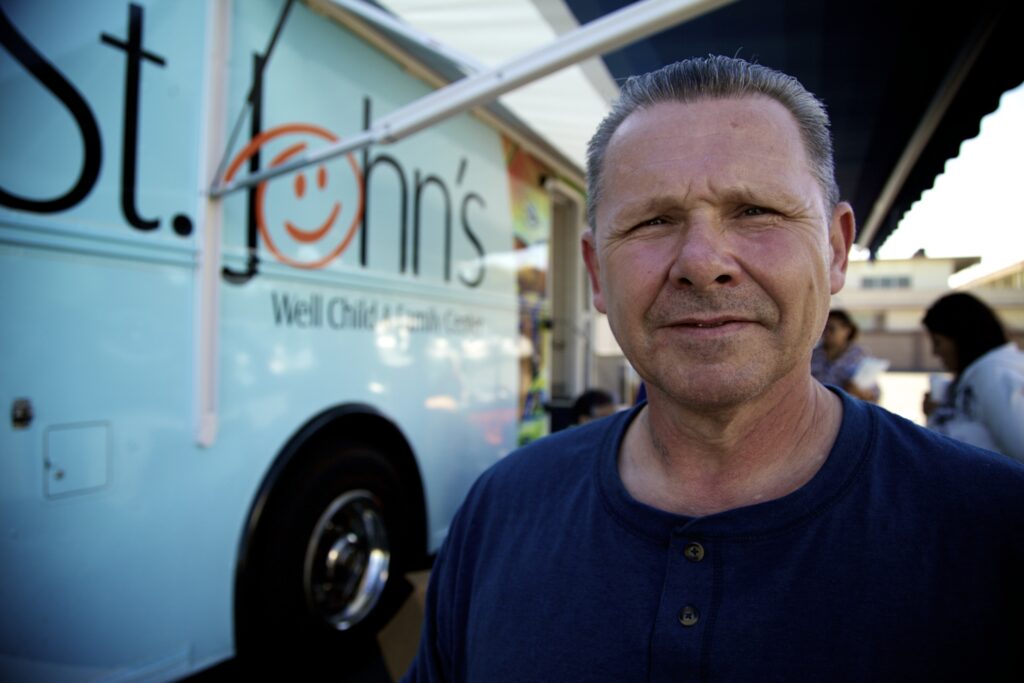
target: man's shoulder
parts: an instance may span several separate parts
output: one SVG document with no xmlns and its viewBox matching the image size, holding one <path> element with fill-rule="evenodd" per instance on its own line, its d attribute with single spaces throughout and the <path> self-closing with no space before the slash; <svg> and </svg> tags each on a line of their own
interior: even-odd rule
<svg viewBox="0 0 1024 683">
<path fill-rule="evenodd" d="M 551 434 L 521 447 L 496 463 L 482 475 L 478 484 L 490 488 L 547 488 L 550 483 L 569 482 L 594 470 L 606 449 L 616 447 L 622 432 L 629 421 L 631 410 Z"/>
<path fill-rule="evenodd" d="M 502 553 L 509 539 L 524 534 L 531 538 L 537 529 L 570 524 L 572 515 L 584 505 L 593 504 L 601 499 L 601 458 L 611 457 L 618 444 L 618 438 L 628 421 L 627 414 L 616 414 L 587 424 L 555 433 L 519 448 L 484 471 L 471 488 L 459 509 L 449 535 L 449 541 L 478 555 L 493 552 Z M 522 543 L 533 542 L 524 537 Z"/>
<path fill-rule="evenodd" d="M 876 406 L 861 404 L 875 426 L 869 442 L 875 471 L 887 473 L 902 480 L 908 488 L 917 483 L 927 487 L 956 491 L 959 497 L 975 497 L 979 499 L 998 497 L 1020 498 L 1018 506 L 1024 513 L 1024 464 L 1004 455 L 957 440 L 921 426 Z"/>
</svg>

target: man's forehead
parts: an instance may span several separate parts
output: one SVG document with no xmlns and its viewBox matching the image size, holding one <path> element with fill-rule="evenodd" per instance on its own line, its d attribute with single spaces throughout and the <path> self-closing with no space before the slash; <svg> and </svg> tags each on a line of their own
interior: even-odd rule
<svg viewBox="0 0 1024 683">
<path fill-rule="evenodd" d="M 606 159 L 605 174 L 631 173 L 636 170 L 677 173 L 698 177 L 713 167 L 718 174 L 724 171 L 742 176 L 751 174 L 765 180 L 764 168 L 769 167 L 788 177 L 805 172 L 813 176 L 811 163 L 798 126 L 792 114 L 780 104 L 765 97 L 705 99 L 694 102 L 663 102 L 638 110 L 625 119 L 610 142 Z"/>
<path fill-rule="evenodd" d="M 612 146 L 623 138 L 634 138 L 638 133 L 652 136 L 669 135 L 679 138 L 696 138 L 711 134 L 706 124 L 719 124 L 728 119 L 729 127 L 716 126 L 715 134 L 727 134 L 731 131 L 741 135 L 750 126 L 773 129 L 780 133 L 799 135 L 799 127 L 792 113 L 778 101 L 763 95 L 742 95 L 729 97 L 703 98 L 690 101 L 665 101 L 639 108 L 627 116 L 618 127 L 610 141 Z"/>
<path fill-rule="evenodd" d="M 610 141 L 602 175 L 603 191 L 612 191 L 625 178 L 639 172 L 647 178 L 641 187 L 633 187 L 640 195 L 657 194 L 665 184 L 675 186 L 678 181 L 714 181 L 719 188 L 741 191 L 757 188 L 767 190 L 793 188 L 795 183 L 804 188 L 811 182 L 823 195 L 796 119 L 784 105 L 766 96 L 753 95 L 727 98 L 705 98 L 690 102 L 669 101 L 638 109 L 623 121 Z M 642 198 L 631 192 L 633 199 Z"/>
</svg>

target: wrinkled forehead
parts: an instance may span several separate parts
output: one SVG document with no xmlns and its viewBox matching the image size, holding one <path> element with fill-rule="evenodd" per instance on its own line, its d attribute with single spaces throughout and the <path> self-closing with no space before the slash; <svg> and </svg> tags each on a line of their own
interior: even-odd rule
<svg viewBox="0 0 1024 683">
<path fill-rule="evenodd" d="M 710 185 L 732 192 L 766 192 L 771 195 L 824 198 L 795 118 L 782 104 L 765 97 L 704 99 L 694 102 L 663 102 L 636 110 L 625 119 L 609 140 L 601 173 L 596 214 L 604 213 L 601 208 L 611 197 L 616 202 L 645 196 L 678 192 L 683 186 L 698 189 Z"/>
<path fill-rule="evenodd" d="M 828 192 L 818 179 L 810 150 L 795 116 L 784 104 L 771 97 L 755 94 L 730 97 L 707 97 L 686 101 L 663 101 L 637 108 L 622 120 L 611 135 L 597 171 L 593 212 L 595 217 L 603 201 L 611 169 L 621 163 L 623 152 L 635 151 L 638 145 L 645 146 L 652 161 L 663 147 L 671 146 L 675 149 L 705 150 L 708 155 L 728 145 L 742 144 L 752 158 L 759 154 L 784 154 L 786 169 L 805 171 L 816 179 L 824 207 L 828 210 Z"/>
<path fill-rule="evenodd" d="M 747 143 L 768 149 L 777 147 L 776 143 L 784 142 L 792 144 L 790 149 L 806 167 L 810 167 L 810 155 L 796 119 L 789 109 L 775 99 L 758 94 L 723 98 L 702 98 L 691 101 L 664 101 L 636 109 L 621 122 L 609 140 L 608 153 L 625 145 L 634 145 L 639 140 L 669 140 L 682 142 L 684 146 L 699 146 L 709 139 L 715 144 L 727 143 L 733 138 L 748 138 Z"/>
</svg>

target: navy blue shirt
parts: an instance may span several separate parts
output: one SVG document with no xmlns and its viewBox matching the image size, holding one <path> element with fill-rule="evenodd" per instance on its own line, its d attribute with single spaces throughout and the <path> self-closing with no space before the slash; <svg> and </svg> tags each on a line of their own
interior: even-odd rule
<svg viewBox="0 0 1024 683">
<path fill-rule="evenodd" d="M 848 681 L 1022 680 L 1022 582 L 1024 566 L 1024 467 L 1004 457 L 950 440 L 842 393 L 844 417 L 836 443 L 820 471 L 800 489 L 780 499 L 697 518 L 674 515 L 646 506 L 628 495 L 617 472 L 617 453 L 626 427 L 642 407 L 543 439 L 509 456 L 480 477 L 457 516 L 431 576 L 422 643 L 407 681 L 551 681 Z"/>
</svg>

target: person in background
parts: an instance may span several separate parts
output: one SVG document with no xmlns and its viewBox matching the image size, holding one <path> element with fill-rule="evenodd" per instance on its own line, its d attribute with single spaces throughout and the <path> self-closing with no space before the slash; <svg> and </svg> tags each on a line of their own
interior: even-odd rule
<svg viewBox="0 0 1024 683">
<path fill-rule="evenodd" d="M 955 377 L 942 397 L 926 393 L 923 408 L 931 429 L 965 442 L 999 452 L 1024 462 L 1024 355 L 1014 342 L 1009 342 L 997 315 L 984 303 L 968 293 L 953 293 L 939 299 L 927 310 L 923 323 L 930 335 L 934 354 Z"/>
<path fill-rule="evenodd" d="M 848 393 L 860 399 L 877 403 L 881 392 L 877 384 L 864 389 L 852 381 L 863 360 L 869 356 L 864 348 L 854 343 L 859 329 L 845 310 L 833 309 L 829 313 L 822 337 L 812 354 L 812 376 L 823 384 L 830 384 L 841 388 Z"/>
<path fill-rule="evenodd" d="M 613 414 L 618 409 L 612 394 L 600 389 L 589 389 L 581 394 L 574 403 L 572 409 L 572 424 L 577 425 L 584 424 L 593 420 Z"/>
</svg>

